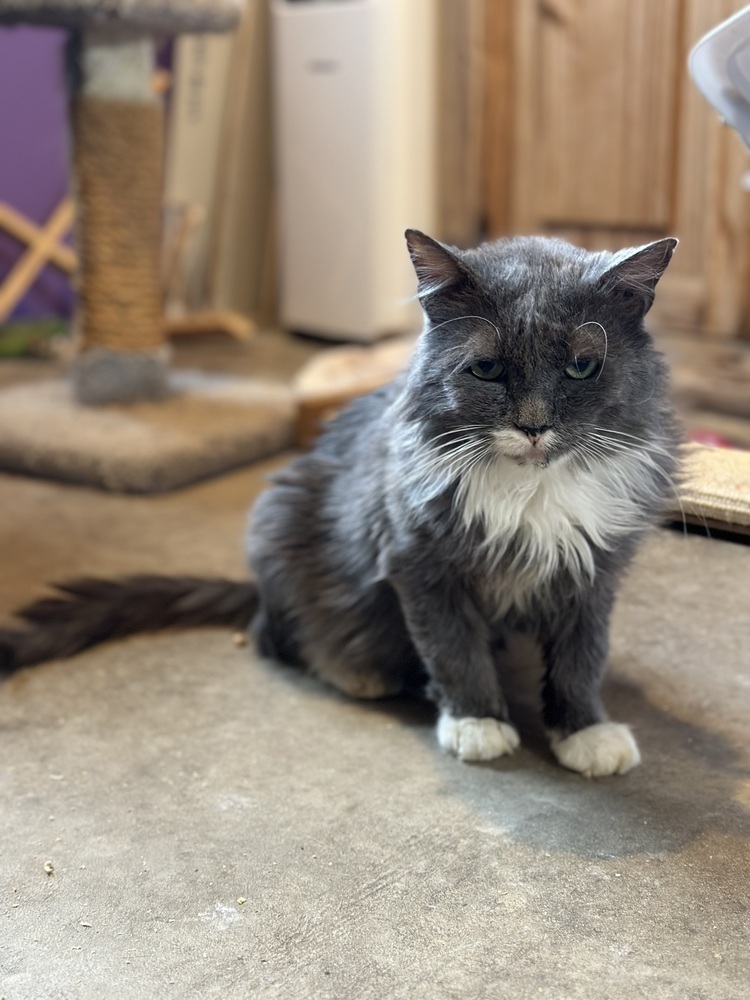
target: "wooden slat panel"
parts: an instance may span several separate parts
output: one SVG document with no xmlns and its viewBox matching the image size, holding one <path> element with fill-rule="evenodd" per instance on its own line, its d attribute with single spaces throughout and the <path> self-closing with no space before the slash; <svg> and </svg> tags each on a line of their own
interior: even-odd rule
<svg viewBox="0 0 750 1000">
<path fill-rule="evenodd" d="M 485 235 L 490 238 L 498 238 L 511 230 L 511 194 L 513 157 L 514 97 L 514 0 L 490 0 L 485 6 L 483 53 L 483 71 L 482 182 L 483 219 Z"/>
<path fill-rule="evenodd" d="M 440 203 L 439 236 L 446 241 L 466 246 L 474 245 L 479 240 L 482 218 L 482 188 L 481 183 L 483 107 L 483 48 L 485 0 L 439 0 L 438 13 L 439 117 L 438 121 L 439 179 Z"/>
<path fill-rule="evenodd" d="M 535 109 L 536 121 L 538 216 L 544 223 L 653 229 L 665 227 L 670 221 L 669 181 L 672 170 L 673 136 L 676 108 L 676 63 L 678 52 L 679 0 L 569 0 L 562 6 L 558 0 L 541 0 L 534 67 L 539 79 Z"/>
<path fill-rule="evenodd" d="M 275 309 L 263 316 L 264 275 L 270 270 L 275 279 L 276 258 L 271 251 L 274 182 L 271 152 L 270 72 L 269 57 L 269 5 L 263 0 L 246 0 L 243 16 L 234 34 L 222 119 L 214 195 L 215 210 L 210 217 L 208 271 L 209 300 L 213 308 L 236 310 L 265 322 L 276 320 Z"/>
<path fill-rule="evenodd" d="M 711 215 L 716 201 L 716 184 L 718 173 L 720 126 L 716 116 L 685 71 L 681 80 L 679 127 L 677 143 L 677 168 L 674 180 L 675 196 L 674 218 L 682 243 L 670 267 L 673 276 L 706 276 L 708 258 L 711 252 L 709 239 L 712 227 Z M 684 35 L 681 46 L 681 60 L 684 65 L 691 47 L 708 31 L 715 26 L 726 16 L 727 0 L 684 0 Z"/>
<path fill-rule="evenodd" d="M 713 242 L 714 250 L 709 262 L 708 281 L 710 292 L 705 318 L 705 327 L 709 335 L 727 336 L 739 333 L 747 334 L 750 324 L 748 313 L 750 306 L 750 276 L 748 272 L 750 235 L 750 197 L 741 184 L 741 175 L 750 169 L 750 157 L 739 137 L 730 129 L 724 129 L 721 135 L 719 197 L 715 210 Z M 750 398 L 750 384 L 747 389 Z"/>
<path fill-rule="evenodd" d="M 541 225 L 538 214 L 537 179 L 537 162 L 540 142 L 534 110 L 537 101 L 538 81 L 538 49 L 536 44 L 538 24 L 537 5 L 533 0 L 514 0 L 512 24 L 513 54 L 513 109 L 512 116 L 513 138 L 510 213 L 510 230 L 515 233 L 531 233 L 540 231 Z"/>
<path fill-rule="evenodd" d="M 740 186 L 741 175 L 750 169 L 750 157 L 733 132 L 724 128 L 687 74 L 688 51 L 704 34 L 742 7 L 748 0 L 512 0 L 512 39 L 505 63 L 512 66 L 512 109 L 498 114 L 501 122 L 512 118 L 512 165 L 509 200 L 492 195 L 500 220 L 506 211 L 510 232 L 536 232 L 563 236 L 590 248 L 620 247 L 668 235 L 678 236 L 682 244 L 661 284 L 650 321 L 699 331 L 708 336 L 733 336 L 750 326 L 750 197 Z M 489 29 L 487 45 L 496 54 L 501 31 L 493 43 Z"/>
</svg>

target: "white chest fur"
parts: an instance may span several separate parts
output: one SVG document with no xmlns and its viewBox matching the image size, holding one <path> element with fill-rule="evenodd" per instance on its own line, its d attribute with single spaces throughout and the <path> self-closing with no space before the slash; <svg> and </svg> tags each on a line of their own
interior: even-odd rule
<svg viewBox="0 0 750 1000">
<path fill-rule="evenodd" d="M 507 458 L 499 458 L 488 465 L 472 469 L 460 482 L 455 501 L 466 525 L 479 524 L 483 526 L 488 555 L 498 562 L 512 551 L 513 591 L 499 603 L 524 604 L 524 595 L 542 585 L 559 569 L 567 568 L 578 581 L 594 578 L 594 563 L 591 544 L 604 548 L 611 548 L 617 538 L 634 530 L 643 520 L 642 500 L 645 482 L 643 458 L 635 453 L 618 456 L 583 469 L 565 461 L 556 462 L 546 468 L 519 464 Z"/>
</svg>

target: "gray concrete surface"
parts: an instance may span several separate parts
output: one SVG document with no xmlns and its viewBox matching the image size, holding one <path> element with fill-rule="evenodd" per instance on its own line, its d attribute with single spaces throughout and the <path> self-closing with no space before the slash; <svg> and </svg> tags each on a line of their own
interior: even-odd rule
<svg viewBox="0 0 750 1000">
<path fill-rule="evenodd" d="M 737 1000 L 750 996 L 750 664 L 750 548 L 666 531 L 655 533 L 630 575 L 617 609 L 607 702 L 614 718 L 634 724 L 645 762 L 627 777 L 588 781 L 554 765 L 529 706 L 515 705 L 525 747 L 514 757 L 488 765 L 467 765 L 442 755 L 436 748 L 429 709 L 407 702 L 355 704 L 292 672 L 260 662 L 220 630 L 143 636 L 25 672 L 0 689 L 0 995 L 8 1000 L 75 998 L 426 998 L 623 998 Z M 130 498 L 8 476 L 0 477 L 0 611 L 43 592 L 44 581 L 83 571 L 110 574 L 143 570 L 240 574 L 244 507 L 259 488 L 268 465 L 165 496 Z"/>
</svg>

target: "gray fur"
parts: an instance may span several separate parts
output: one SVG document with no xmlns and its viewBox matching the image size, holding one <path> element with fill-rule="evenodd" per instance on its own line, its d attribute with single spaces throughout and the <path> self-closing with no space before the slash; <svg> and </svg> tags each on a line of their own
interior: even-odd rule
<svg viewBox="0 0 750 1000">
<path fill-rule="evenodd" d="M 391 385 L 354 403 L 331 426 L 312 452 L 291 464 L 255 505 L 248 536 L 249 559 L 259 586 L 260 609 L 255 623 L 262 651 L 306 668 L 353 696 L 378 697 L 428 682 L 429 695 L 453 717 L 508 718 L 494 657 L 507 629 L 523 630 L 537 637 L 545 659 L 544 719 L 559 738 L 605 719 L 598 689 L 607 658 L 609 617 L 619 581 L 645 529 L 658 517 L 671 483 L 678 434 L 668 401 L 666 370 L 641 322 L 677 241 L 667 239 L 633 251 L 590 253 L 556 240 L 530 238 L 501 241 L 469 251 L 447 248 L 412 230 L 407 235 L 427 322 L 409 370 Z M 465 509 L 465 482 L 502 482 L 528 464 L 531 479 L 563 475 L 567 482 L 602 480 L 611 499 L 611 523 L 591 538 L 573 522 L 569 554 L 545 538 L 544 561 L 522 528 L 504 538 L 489 538 L 488 520 Z M 498 451 L 503 436 L 527 450 L 520 427 L 546 428 L 554 442 L 541 458 L 508 457 Z M 574 381 L 563 372 L 576 355 L 605 359 L 595 378 Z M 479 359 L 502 359 L 506 376 L 498 382 L 483 382 L 467 369 Z"/>
</svg>

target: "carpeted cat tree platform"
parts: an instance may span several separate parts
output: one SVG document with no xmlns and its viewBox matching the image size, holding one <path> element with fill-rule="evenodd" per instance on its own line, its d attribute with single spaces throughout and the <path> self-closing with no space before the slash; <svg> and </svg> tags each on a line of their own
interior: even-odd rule
<svg viewBox="0 0 750 1000">
<path fill-rule="evenodd" d="M 169 376 L 169 399 L 96 408 L 95 412 L 74 400 L 68 381 L 58 380 L 17 385 L 0 392 L 0 469 L 127 493 L 156 493 L 171 490 L 244 465 L 292 445 L 296 405 L 288 388 L 258 381 L 179 370 Z"/>
<path fill-rule="evenodd" d="M 69 380 L 19 386 L 0 392 L 0 465 L 3 469 L 127 491 L 148 492 L 174 488 L 264 456 L 292 442 L 295 410 L 290 394 L 250 381 L 170 374 L 163 321 L 160 270 L 164 112 L 151 84 L 156 42 L 181 33 L 227 31 L 237 23 L 244 0 L 0 0 L 0 23 L 57 25 L 68 29 L 67 72 L 77 226 L 80 349 L 72 365 Z"/>
</svg>

